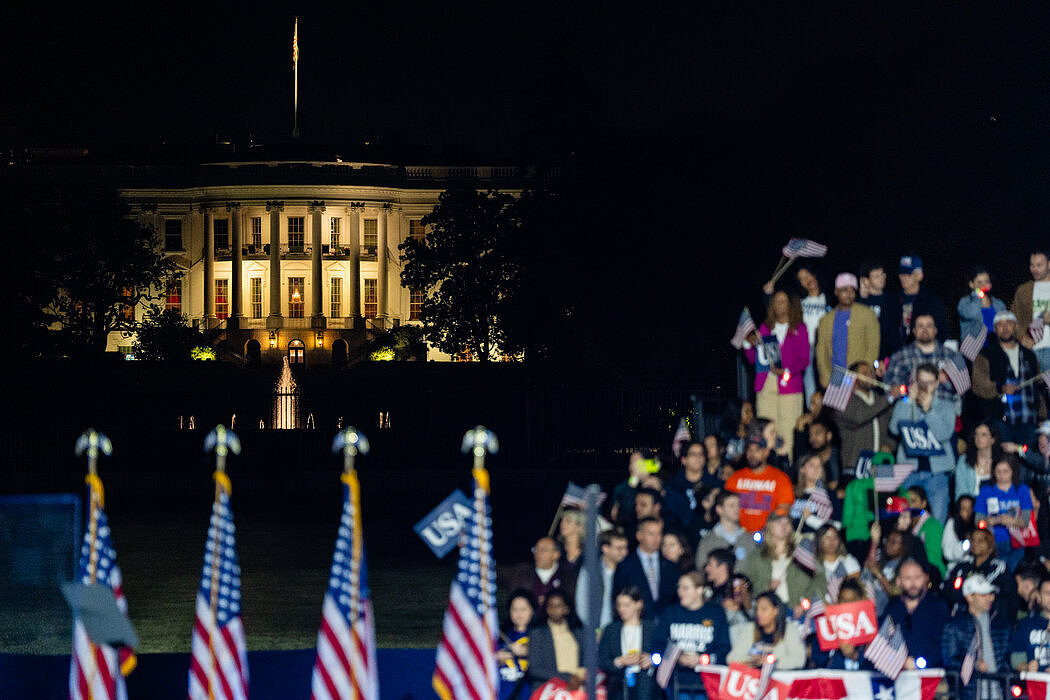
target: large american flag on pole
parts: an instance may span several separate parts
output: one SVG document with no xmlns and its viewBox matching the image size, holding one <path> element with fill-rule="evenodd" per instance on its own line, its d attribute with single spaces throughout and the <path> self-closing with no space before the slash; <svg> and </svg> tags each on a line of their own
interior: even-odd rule
<svg viewBox="0 0 1050 700">
<path fill-rule="evenodd" d="M 196 617 L 192 637 L 192 652 L 188 683 L 188 700 L 246 700 L 248 696 L 248 671 L 245 634 L 240 615 L 240 573 L 235 546 L 235 529 L 230 502 L 231 482 L 223 471 L 215 471 L 216 495 L 213 505 L 199 590 L 196 599 Z"/>
<path fill-rule="evenodd" d="M 793 238 L 782 248 L 782 254 L 786 257 L 790 259 L 801 257 L 823 257 L 827 254 L 828 247 L 808 239 L 798 238 Z"/>
<path fill-rule="evenodd" d="M 313 700 L 379 700 L 374 625 L 367 574 L 360 506 L 360 484 L 355 470 L 341 476 L 344 483 L 344 504 L 329 581 L 329 587 L 323 602 L 321 628 L 318 635 L 317 652 L 311 686 Z"/>
<path fill-rule="evenodd" d="M 445 700 L 494 700 L 498 695 L 499 678 L 495 658 L 495 643 L 499 632 L 495 607 L 496 575 L 491 543 L 492 537 L 488 497 L 488 472 L 483 468 L 474 468 L 474 508 L 464 524 L 457 575 L 451 586 L 449 605 L 444 618 L 442 638 L 438 647 L 432 685 L 438 696 Z"/>
<path fill-rule="evenodd" d="M 127 695 L 124 677 L 133 669 L 136 663 L 133 651 L 125 647 L 117 649 L 108 645 L 95 645 L 89 638 L 85 627 L 79 617 L 74 617 L 73 644 L 69 682 L 69 696 L 71 700 L 125 700 Z M 84 584 L 102 584 L 112 589 L 118 608 L 126 614 L 127 603 L 122 590 L 122 576 L 116 561 L 116 554 L 107 517 L 103 509 L 103 491 L 101 480 L 94 474 L 87 477 L 90 490 L 89 528 L 85 533 L 79 563 L 77 580 Z"/>
</svg>

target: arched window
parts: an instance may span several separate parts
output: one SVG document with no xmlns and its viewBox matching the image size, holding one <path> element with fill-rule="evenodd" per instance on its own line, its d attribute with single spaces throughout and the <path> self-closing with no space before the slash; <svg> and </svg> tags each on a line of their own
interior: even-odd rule
<svg viewBox="0 0 1050 700">
<path fill-rule="evenodd" d="M 347 363 L 348 351 L 348 345 L 345 340 L 339 339 L 334 342 L 332 346 L 332 366 L 338 368 L 345 367 Z"/>
<path fill-rule="evenodd" d="M 289 364 L 304 364 L 305 360 L 305 344 L 300 339 L 295 339 L 290 341 L 288 347 L 288 356 Z"/>
<path fill-rule="evenodd" d="M 245 345 L 244 352 L 245 362 L 249 367 L 258 368 L 261 360 L 261 345 L 259 341 L 255 339 L 249 339 Z"/>
</svg>

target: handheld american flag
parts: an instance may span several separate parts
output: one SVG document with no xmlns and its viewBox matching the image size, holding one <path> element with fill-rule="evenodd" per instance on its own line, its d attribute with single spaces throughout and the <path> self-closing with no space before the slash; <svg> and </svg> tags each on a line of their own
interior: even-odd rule
<svg viewBox="0 0 1050 700">
<path fill-rule="evenodd" d="M 855 376 L 852 374 L 837 367 L 833 369 L 831 378 L 824 397 L 823 404 L 839 411 L 844 411 L 849 401 L 855 387 Z"/>
<path fill-rule="evenodd" d="M 734 334 L 730 341 L 731 345 L 738 350 L 742 348 L 749 334 L 755 331 L 756 327 L 748 308 L 744 307 L 739 317 L 737 326 Z"/>
<path fill-rule="evenodd" d="M 89 429 L 78 441 L 76 451 L 78 455 L 86 452 L 89 460 L 89 473 L 86 479 L 89 489 L 89 525 L 84 537 L 78 568 L 77 581 L 83 584 L 101 584 L 111 589 L 119 610 L 126 615 L 127 603 L 122 590 L 122 576 L 118 566 L 107 516 L 104 511 L 104 489 L 96 470 L 97 453 L 111 454 L 111 442 L 103 435 Z M 137 661 L 133 650 L 127 647 L 115 648 L 109 645 L 93 643 L 81 618 L 74 613 L 73 640 L 69 682 L 69 696 L 71 700 L 97 698 L 111 700 L 125 699 L 127 695 L 124 677 L 134 669 Z"/>
<path fill-rule="evenodd" d="M 790 259 L 801 257 L 824 257 L 829 249 L 826 245 L 820 244 L 808 239 L 798 238 L 793 238 L 783 247 L 782 252 L 784 256 Z"/>
<path fill-rule="evenodd" d="M 959 349 L 960 353 L 970 361 L 973 362 L 976 356 L 984 346 L 986 342 L 988 333 L 987 327 L 982 324 L 977 335 L 966 335 L 961 341 Z"/>
<path fill-rule="evenodd" d="M 570 481 L 562 497 L 560 505 L 569 507 L 586 508 L 586 489 Z M 597 505 L 600 506 L 606 499 L 607 494 L 604 492 L 599 492 L 597 499 Z"/>
<path fill-rule="evenodd" d="M 963 685 L 969 685 L 971 679 L 975 668 L 980 645 L 980 628 L 976 628 L 975 634 L 961 665 L 960 670 L 960 679 Z"/>
<path fill-rule="evenodd" d="M 1046 370 L 1041 373 L 1041 378 L 1049 391 L 1050 389 L 1050 370 Z"/>
<path fill-rule="evenodd" d="M 248 670 L 245 633 L 240 615 L 240 572 L 235 546 L 235 530 L 230 500 L 233 485 L 225 472 L 225 456 L 230 451 L 240 453 L 240 444 L 237 436 L 220 425 L 206 438 L 205 449 L 216 448 L 217 466 L 214 476 L 216 487 L 199 589 L 196 598 L 196 617 L 193 630 L 191 662 L 188 678 L 188 696 L 190 700 L 246 700 L 248 696 Z"/>
<path fill-rule="evenodd" d="M 828 493 L 822 482 L 818 481 L 817 485 L 812 489 L 809 495 L 809 503 L 813 507 L 815 516 L 823 520 L 828 520 L 832 517 L 833 511 L 833 506 Z"/>
<path fill-rule="evenodd" d="M 889 678 L 896 680 L 904 666 L 908 655 L 908 650 L 899 627 L 898 627 L 888 615 L 874 640 L 867 645 L 864 652 L 864 657 L 870 661 L 874 667 Z"/>
<path fill-rule="evenodd" d="M 681 654 L 681 648 L 673 641 L 669 641 L 661 658 L 655 676 L 655 681 L 661 688 L 666 689 L 670 683 L 673 674 L 677 667 L 679 658 Z"/>
<path fill-rule="evenodd" d="M 823 600 L 819 599 L 811 603 L 806 611 L 800 630 L 800 634 L 803 639 L 807 638 L 809 634 L 815 633 L 816 618 L 825 614 L 826 607 Z M 803 608 L 808 601 L 804 599 Z"/>
<path fill-rule="evenodd" d="M 451 586 L 449 605 L 444 618 L 442 638 L 438 647 L 432 685 L 438 696 L 445 700 L 472 698 L 479 700 L 495 700 L 498 694 L 498 676 L 495 657 L 495 643 L 499 632 L 495 609 L 496 573 L 492 554 L 492 533 L 488 497 L 490 492 L 488 471 L 484 468 L 484 454 L 498 450 L 498 443 L 492 433 L 479 426 L 466 434 L 463 445 L 464 451 L 473 451 L 474 507 L 464 524 L 464 535 L 460 547 L 459 571 Z"/>
<path fill-rule="evenodd" d="M 315 700 L 379 700 L 374 625 L 368 580 L 360 504 L 360 484 L 353 464 L 354 456 L 368 453 L 368 440 L 353 427 L 340 431 L 333 444 L 333 451 L 344 453 L 344 503 L 327 591 L 323 602 L 321 628 L 318 635 L 317 654 L 311 684 L 311 697 Z"/>
<path fill-rule="evenodd" d="M 811 573 L 815 571 L 817 563 L 816 560 L 814 543 L 812 539 L 807 537 L 802 537 L 794 548 L 793 555 L 794 561 L 800 566 Z"/>
<path fill-rule="evenodd" d="M 961 395 L 971 388 L 971 382 L 969 374 L 965 366 L 960 368 L 950 357 L 944 364 L 942 368 L 953 386 L 956 392 Z"/>
<path fill-rule="evenodd" d="M 891 465 L 876 465 L 874 468 L 874 490 L 877 492 L 892 492 L 897 490 L 903 482 L 916 468 L 916 464 L 912 463 L 898 463 Z"/>
<path fill-rule="evenodd" d="M 1028 329 L 1030 335 L 1036 343 L 1041 342 L 1045 331 L 1045 323 L 1042 316 L 1036 316 L 1030 324 Z"/>
<path fill-rule="evenodd" d="M 841 586 L 847 575 L 846 569 L 843 563 L 839 562 L 832 574 L 827 580 L 827 599 L 832 603 L 837 603 Z"/>
<path fill-rule="evenodd" d="M 672 452 L 675 458 L 680 458 L 683 445 L 690 440 L 691 436 L 688 427 L 684 418 L 681 418 L 672 441 Z"/>
</svg>

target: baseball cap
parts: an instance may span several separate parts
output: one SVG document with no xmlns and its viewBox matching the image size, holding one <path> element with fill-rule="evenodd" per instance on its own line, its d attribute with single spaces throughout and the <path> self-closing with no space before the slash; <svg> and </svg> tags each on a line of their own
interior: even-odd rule
<svg viewBox="0 0 1050 700">
<path fill-rule="evenodd" d="M 1012 321 L 1017 322 L 1017 318 L 1014 313 L 1008 310 L 1003 310 L 996 313 L 993 319 L 993 325 L 1002 321 Z"/>
<path fill-rule="evenodd" d="M 1037 432 L 1050 437 L 1050 419 L 1041 423 L 1037 429 Z"/>
<path fill-rule="evenodd" d="M 917 256 L 901 256 L 899 264 L 899 274 L 909 274 L 917 269 L 922 269 L 923 266 L 921 257 Z"/>
<path fill-rule="evenodd" d="M 965 579 L 962 588 L 963 595 L 997 593 L 999 591 L 998 587 L 993 585 L 981 574 L 973 574 Z"/>
<path fill-rule="evenodd" d="M 748 445 L 755 445 L 761 448 L 765 448 L 768 447 L 767 443 L 764 437 L 760 434 L 756 433 L 749 438 L 747 442 Z"/>
<path fill-rule="evenodd" d="M 845 272 L 837 275 L 835 282 L 835 289 L 850 287 L 857 289 L 859 288 L 857 277 L 851 273 Z"/>
</svg>

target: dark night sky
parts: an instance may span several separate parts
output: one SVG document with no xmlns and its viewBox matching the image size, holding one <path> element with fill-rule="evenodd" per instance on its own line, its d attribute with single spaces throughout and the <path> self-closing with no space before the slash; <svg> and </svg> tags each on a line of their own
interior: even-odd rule
<svg viewBox="0 0 1050 700">
<path fill-rule="evenodd" d="M 286 139 L 291 126 L 291 34 L 293 13 L 300 14 L 301 121 L 305 139 L 347 149 L 371 139 L 402 161 L 559 162 L 569 173 L 578 230 L 562 255 L 592 274 L 575 279 L 577 309 L 591 336 L 646 365 L 704 365 L 708 347 L 724 348 L 740 305 L 769 274 L 787 237 L 801 235 L 831 244 L 829 274 L 876 253 L 891 259 L 908 249 L 925 255 L 929 274 L 951 308 L 965 289 L 965 266 L 979 260 L 989 264 L 1006 292 L 1025 277 L 1028 245 L 1045 238 L 1050 118 L 1050 7 L 1040 3 L 900 3 L 901 10 L 873 4 L 723 2 L 676 9 L 618 5 L 613 8 L 534 11 L 520 3 L 466 8 L 449 2 L 418 8 L 352 3 L 339 10 L 254 5 L 250 11 L 177 6 L 47 13 L 34 7 L 4 11 L 8 33 L 0 54 L 10 72 L 0 105 L 0 145 L 86 145 L 98 151 L 120 144 L 199 143 L 221 136 L 270 142 Z"/>
</svg>

